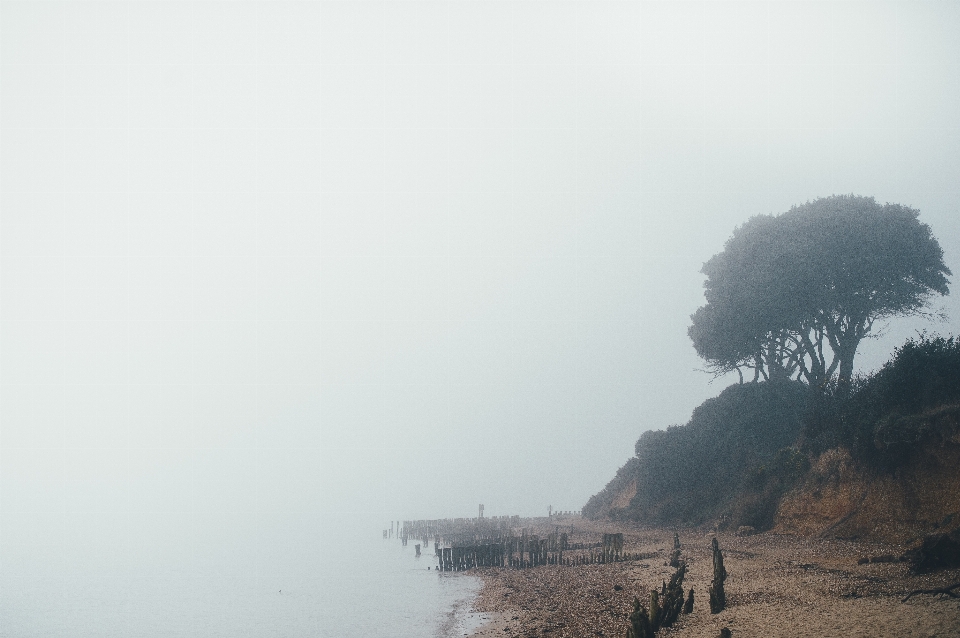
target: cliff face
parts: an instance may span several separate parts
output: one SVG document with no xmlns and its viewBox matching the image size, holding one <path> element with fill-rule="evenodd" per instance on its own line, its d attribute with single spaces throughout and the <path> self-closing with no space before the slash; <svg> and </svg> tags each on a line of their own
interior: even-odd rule
<svg viewBox="0 0 960 638">
<path fill-rule="evenodd" d="M 619 469 L 616 475 L 601 492 L 593 496 L 583 508 L 583 512 L 586 517 L 594 519 L 600 519 L 604 518 L 617 519 L 629 518 L 627 511 L 637 491 L 637 481 L 636 476 L 639 463 L 638 459 L 632 458 L 623 466 Z"/>
<path fill-rule="evenodd" d="M 628 482 L 625 487 L 616 494 L 611 505 L 611 509 L 616 510 L 621 510 L 627 508 L 637 492 L 637 482 L 635 479 Z"/>
<path fill-rule="evenodd" d="M 896 461 L 886 466 L 853 457 L 848 447 L 831 448 L 810 461 L 794 448 L 784 448 L 772 456 L 773 445 L 763 446 L 747 437 L 739 445 L 766 449 L 766 454 L 741 455 L 737 473 L 721 473 L 711 464 L 674 466 L 664 462 L 672 454 L 683 454 L 686 445 L 694 445 L 691 456 L 702 454 L 699 448 L 710 448 L 713 437 L 744 435 L 741 427 L 675 443 L 681 427 L 661 432 L 638 443 L 638 455 L 627 462 L 603 491 L 592 497 L 583 512 L 590 518 L 625 519 L 655 525 L 718 525 L 728 527 L 750 525 L 758 529 L 790 534 L 859 538 L 907 544 L 927 534 L 960 528 L 960 404 L 947 404 L 916 414 L 896 418 L 898 422 L 883 426 L 914 433 L 912 443 L 897 441 Z M 718 483 L 710 488 L 725 498 L 704 501 L 690 491 L 699 490 L 714 477 Z M 786 432 L 773 428 L 768 436 L 782 446 Z M 685 427 L 694 432 L 704 425 L 695 419 Z M 731 422 L 728 411 L 723 421 Z"/>
<path fill-rule="evenodd" d="M 892 469 L 878 470 L 856 462 L 845 448 L 829 449 L 818 458 L 796 488 L 784 496 L 777 509 L 774 532 L 864 538 L 899 543 L 908 543 L 928 533 L 952 529 L 960 525 L 960 406 L 944 406 L 925 415 L 930 430 L 938 434 L 914 451 L 904 463 Z"/>
<path fill-rule="evenodd" d="M 692 525 L 749 526 L 762 530 L 907 542 L 929 533 L 960 529 L 960 339 L 922 336 L 907 341 L 880 370 L 847 386 L 826 386 L 815 391 L 799 382 L 785 380 L 734 385 L 697 407 L 686 425 L 644 432 L 636 444 L 636 456 L 627 462 L 603 491 L 592 497 L 583 511 L 587 516 L 622 518 L 653 525 Z"/>
</svg>

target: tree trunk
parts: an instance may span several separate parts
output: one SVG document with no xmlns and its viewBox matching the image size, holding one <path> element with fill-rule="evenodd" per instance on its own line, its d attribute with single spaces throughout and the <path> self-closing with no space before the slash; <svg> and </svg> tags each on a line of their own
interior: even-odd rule
<svg viewBox="0 0 960 638">
<path fill-rule="evenodd" d="M 857 348 L 859 344 L 859 339 L 851 338 L 842 342 L 838 355 L 840 360 L 839 368 L 838 383 L 842 391 L 845 392 L 849 389 L 854 371 L 854 361 Z"/>
</svg>

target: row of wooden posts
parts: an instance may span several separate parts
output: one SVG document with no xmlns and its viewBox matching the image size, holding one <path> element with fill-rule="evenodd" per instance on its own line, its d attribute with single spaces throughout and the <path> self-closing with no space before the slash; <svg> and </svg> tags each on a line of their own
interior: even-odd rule
<svg viewBox="0 0 960 638">
<path fill-rule="evenodd" d="M 567 533 L 558 531 L 541 538 L 536 535 L 528 535 L 525 530 L 520 536 L 504 535 L 486 539 L 468 538 L 463 534 L 457 534 L 458 539 L 448 543 L 435 536 L 434 552 L 438 560 L 438 569 L 442 571 L 458 571 L 482 567 L 498 567 L 527 568 L 545 565 L 557 565 L 572 566 L 618 562 L 645 558 L 644 554 L 623 552 L 623 534 L 604 534 L 600 543 L 590 544 L 569 544 Z M 423 538 L 424 549 L 430 546 L 428 539 Z M 416 549 L 419 557 L 421 544 L 417 544 Z M 406 535 L 402 535 L 401 540 L 406 544 Z"/>
<path fill-rule="evenodd" d="M 663 581 L 660 591 L 651 590 L 649 609 L 638 597 L 634 599 L 634 610 L 629 616 L 630 625 L 626 633 L 626 638 L 656 638 L 659 629 L 671 627 L 682 614 L 693 613 L 695 596 L 693 587 L 684 597 L 683 581 L 687 568 L 687 561 L 680 559 L 681 549 L 679 535 L 674 533 L 674 547 L 670 563 L 677 568 L 669 582 Z M 714 577 L 708 592 L 711 615 L 719 613 L 726 607 L 724 584 L 727 574 L 723 562 L 723 555 L 715 536 L 711 542 L 712 548 Z M 728 628 L 723 628 L 720 634 L 721 638 L 728 638 L 731 634 Z"/>
<path fill-rule="evenodd" d="M 436 544 L 450 546 L 477 544 L 487 541 L 494 541 L 498 542 L 515 535 L 515 531 L 523 525 L 520 515 L 486 517 L 482 516 L 475 518 L 466 518 L 422 520 L 391 521 L 391 528 L 383 530 L 383 538 L 411 539 L 420 540 L 426 548 L 432 538 Z M 547 521 L 552 519 L 566 523 L 561 514 L 555 512 Z"/>
<path fill-rule="evenodd" d="M 457 571 L 481 567 L 502 567 L 525 568 L 543 565 L 561 565 L 572 566 L 607 563 L 650 558 L 640 553 L 624 553 L 623 533 L 604 534 L 598 543 L 570 543 L 568 534 L 557 525 L 555 531 L 543 537 L 531 534 L 524 528 L 517 534 L 521 521 L 520 516 L 482 517 L 482 504 L 478 518 L 392 521 L 390 528 L 382 530 L 384 538 L 399 538 L 405 547 L 411 538 L 420 542 L 416 543 L 416 556 L 421 556 L 421 547 L 428 550 L 432 538 L 439 571 Z M 558 514 L 554 513 L 551 518 L 558 518 Z M 575 531 L 571 524 L 570 533 Z"/>
<path fill-rule="evenodd" d="M 575 566 L 591 564 L 600 564 L 644 559 L 650 557 L 640 553 L 628 553 L 596 552 L 571 554 L 568 550 L 566 557 L 563 551 L 550 552 L 546 550 L 546 538 L 529 543 L 527 551 L 514 554 L 508 550 L 509 543 L 494 543 L 471 546 L 436 548 L 435 553 L 439 561 L 438 569 L 442 571 L 459 571 L 482 567 L 510 567 L 520 569 L 548 565 Z"/>
</svg>

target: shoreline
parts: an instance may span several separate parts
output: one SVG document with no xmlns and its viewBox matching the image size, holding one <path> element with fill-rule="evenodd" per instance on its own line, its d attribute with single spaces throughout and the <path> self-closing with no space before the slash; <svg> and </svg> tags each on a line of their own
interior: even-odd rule
<svg viewBox="0 0 960 638">
<path fill-rule="evenodd" d="M 871 542 L 814 538 L 768 533 L 742 537 L 722 533 L 717 535 L 729 576 L 726 583 L 728 607 L 719 614 L 711 614 L 707 602 L 712 569 L 709 534 L 694 530 L 680 530 L 682 558 L 689 565 L 683 588 L 695 590 L 694 613 L 682 615 L 675 626 L 660 631 L 658 636 L 713 638 L 725 626 L 736 636 L 754 637 L 811 635 L 852 637 L 895 636 L 960 636 L 960 600 L 928 595 L 915 596 L 905 603 L 900 600 L 913 590 L 940 587 L 960 581 L 960 569 L 954 568 L 921 575 L 911 574 L 906 562 L 859 562 L 864 558 L 901 554 L 905 547 Z M 675 571 L 667 565 L 673 541 L 673 530 L 596 524 L 605 530 L 625 533 L 625 551 L 650 553 L 652 557 L 641 560 L 575 567 L 550 565 L 527 569 L 486 568 L 473 571 L 483 583 L 473 604 L 472 613 L 488 619 L 469 633 L 472 638 L 543 636 L 549 638 L 596 636 L 609 638 L 625 636 L 634 596 L 648 604 L 650 593 Z"/>
<path fill-rule="evenodd" d="M 504 615 L 499 612 L 484 612 L 470 611 L 463 616 L 458 624 L 454 626 L 453 631 L 447 634 L 451 636 L 486 637 L 497 636 L 502 638 L 507 626 Z"/>
<path fill-rule="evenodd" d="M 473 611 L 480 593 L 485 583 L 478 573 L 464 572 L 458 572 L 442 574 L 437 572 L 438 577 L 445 578 L 468 579 L 476 583 L 470 590 L 454 601 L 452 607 L 445 612 L 443 617 L 435 627 L 433 635 L 437 638 L 457 638 L 474 635 L 478 630 L 482 628 L 492 614 L 485 612 Z"/>
</svg>

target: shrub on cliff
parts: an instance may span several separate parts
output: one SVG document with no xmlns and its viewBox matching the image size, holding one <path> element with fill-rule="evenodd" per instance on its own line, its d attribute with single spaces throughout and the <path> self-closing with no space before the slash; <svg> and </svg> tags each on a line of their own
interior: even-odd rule
<svg viewBox="0 0 960 638">
<path fill-rule="evenodd" d="M 878 469 L 891 470 L 901 466 L 925 446 L 946 443 L 960 433 L 960 339 L 923 336 L 907 341 L 881 369 L 842 388 L 836 381 L 817 393 L 801 382 L 781 380 L 734 385 L 695 409 L 688 424 L 643 433 L 636 445 L 636 456 L 627 462 L 603 491 L 591 498 L 584 510 L 587 517 L 610 516 L 659 525 L 700 524 L 725 516 L 729 525 L 748 525 L 762 530 L 770 527 L 782 496 L 807 474 L 810 457 L 839 446 L 851 449 L 854 458 Z M 628 506 L 620 507 L 624 494 L 633 494 Z"/>
<path fill-rule="evenodd" d="M 738 496 L 758 492 L 757 473 L 767 473 L 759 490 L 762 494 L 771 477 L 790 474 L 787 470 L 778 469 L 778 452 L 795 441 L 800 430 L 801 416 L 805 405 L 806 385 L 793 381 L 774 381 L 733 385 L 695 409 L 688 424 L 643 433 L 635 446 L 636 456 L 624 466 L 606 490 L 593 497 L 584 509 L 587 515 L 596 515 L 607 509 L 602 506 L 629 481 L 636 480 L 636 492 L 628 507 L 619 512 L 620 516 L 651 524 L 702 524 L 730 511 Z M 768 506 L 757 506 L 753 512 L 743 511 L 737 523 L 761 528 L 769 526 Z"/>
<path fill-rule="evenodd" d="M 960 342 L 952 336 L 947 338 L 922 334 L 918 338 L 909 340 L 895 350 L 894 355 L 880 370 L 855 382 L 849 395 L 841 391 L 828 392 L 816 398 L 807 420 L 805 435 L 810 451 L 815 453 L 836 445 L 848 445 L 856 457 L 878 467 L 893 468 L 901 464 L 921 445 L 944 437 L 949 438 L 956 429 L 960 407 Z"/>
</svg>

